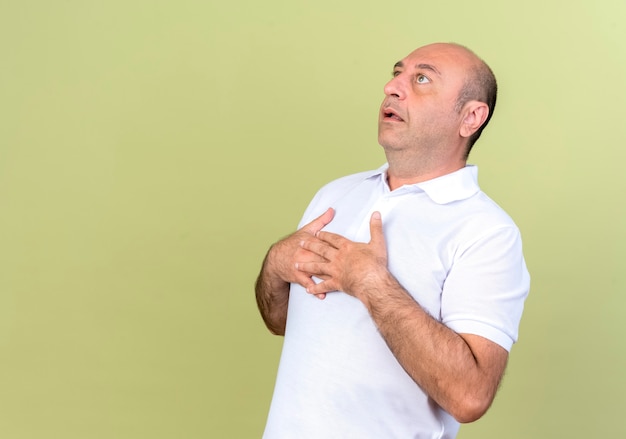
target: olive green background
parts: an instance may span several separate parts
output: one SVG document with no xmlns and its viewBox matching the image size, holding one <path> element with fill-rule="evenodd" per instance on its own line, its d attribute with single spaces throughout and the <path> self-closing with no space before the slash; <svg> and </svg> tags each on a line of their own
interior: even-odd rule
<svg viewBox="0 0 626 439">
<path fill-rule="evenodd" d="M 315 190 L 334 177 L 379 166 L 385 159 L 376 141 L 377 110 L 393 64 L 417 46 L 436 41 L 455 41 L 468 45 L 492 65 L 501 87 L 497 112 L 469 160 L 479 165 L 481 187 L 512 215 L 522 231 L 533 286 L 504 383 L 491 411 L 479 422 L 461 428 L 460 438 L 556 438 L 625 437 L 626 383 L 626 303 L 624 275 L 626 160 L 626 4 L 622 0 L 381 2 L 323 0 L 301 1 L 0 0 L 0 438 L 260 438 L 269 404 L 282 341 L 266 332 L 253 301 L 253 284 L 264 253 L 270 244 L 293 230 Z"/>
</svg>

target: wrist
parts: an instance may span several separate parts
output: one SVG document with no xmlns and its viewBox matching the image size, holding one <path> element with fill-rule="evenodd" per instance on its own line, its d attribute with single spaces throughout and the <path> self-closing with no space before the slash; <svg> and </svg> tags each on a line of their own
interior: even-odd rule
<svg viewBox="0 0 626 439">
<path fill-rule="evenodd" d="M 381 269 L 369 272 L 359 285 L 358 291 L 356 291 L 355 297 L 362 301 L 367 308 L 371 311 L 377 304 L 386 299 L 389 295 L 399 284 L 393 276 L 384 266 Z"/>
<path fill-rule="evenodd" d="M 285 249 L 283 241 L 279 241 L 271 246 L 264 262 L 264 271 L 266 275 L 267 281 L 272 287 L 273 290 L 277 292 L 281 292 L 289 289 L 290 279 L 290 268 L 284 259 L 284 251 Z"/>
</svg>

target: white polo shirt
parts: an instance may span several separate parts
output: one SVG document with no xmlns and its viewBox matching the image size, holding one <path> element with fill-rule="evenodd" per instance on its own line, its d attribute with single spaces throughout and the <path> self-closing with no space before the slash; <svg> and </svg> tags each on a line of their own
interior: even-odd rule
<svg viewBox="0 0 626 439">
<path fill-rule="evenodd" d="M 372 212 L 380 210 L 387 245 L 389 270 L 414 299 L 435 318 L 458 333 L 471 333 L 487 338 L 509 350 L 516 340 L 524 301 L 529 291 L 529 277 L 524 261 L 519 230 L 507 214 L 478 188 L 476 166 L 468 166 L 458 171 L 426 182 L 405 186 L 389 191 L 385 165 L 377 170 L 344 177 L 323 187 L 312 200 L 300 224 L 305 225 L 332 206 L 336 211 L 334 220 L 324 228 L 354 241 L 369 242 L 369 220 Z M 274 394 L 264 435 L 264 439 L 381 439 L 454 438 L 458 430 L 459 424 L 427 396 L 406 373 L 388 348 L 363 304 L 358 300 L 342 292 L 329 293 L 324 301 L 307 294 L 301 286 L 291 284 L 287 326 Z"/>
</svg>

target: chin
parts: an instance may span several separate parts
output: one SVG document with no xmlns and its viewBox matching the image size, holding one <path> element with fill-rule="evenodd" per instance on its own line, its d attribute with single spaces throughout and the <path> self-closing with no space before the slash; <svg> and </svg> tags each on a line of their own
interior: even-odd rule
<svg viewBox="0 0 626 439">
<path fill-rule="evenodd" d="M 378 142 L 383 148 L 388 149 L 394 149 L 395 146 L 399 143 L 397 138 L 394 137 L 396 136 L 391 136 L 390 133 L 385 134 L 383 133 L 379 133 L 378 138 Z"/>
</svg>

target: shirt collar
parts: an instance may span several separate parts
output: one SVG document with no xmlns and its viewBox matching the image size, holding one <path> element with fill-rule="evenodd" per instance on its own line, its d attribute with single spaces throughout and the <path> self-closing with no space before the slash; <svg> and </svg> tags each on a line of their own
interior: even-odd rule
<svg viewBox="0 0 626 439">
<path fill-rule="evenodd" d="M 451 173 L 436 178 L 412 185 L 406 185 L 397 189 L 397 191 L 409 192 L 424 191 L 436 204 L 445 204 L 469 198 L 480 191 L 478 183 L 478 168 L 474 165 L 466 165 L 465 167 Z M 379 175 L 388 189 L 387 178 L 388 163 L 384 165 L 370 173 L 366 178 L 372 178 Z"/>
</svg>

